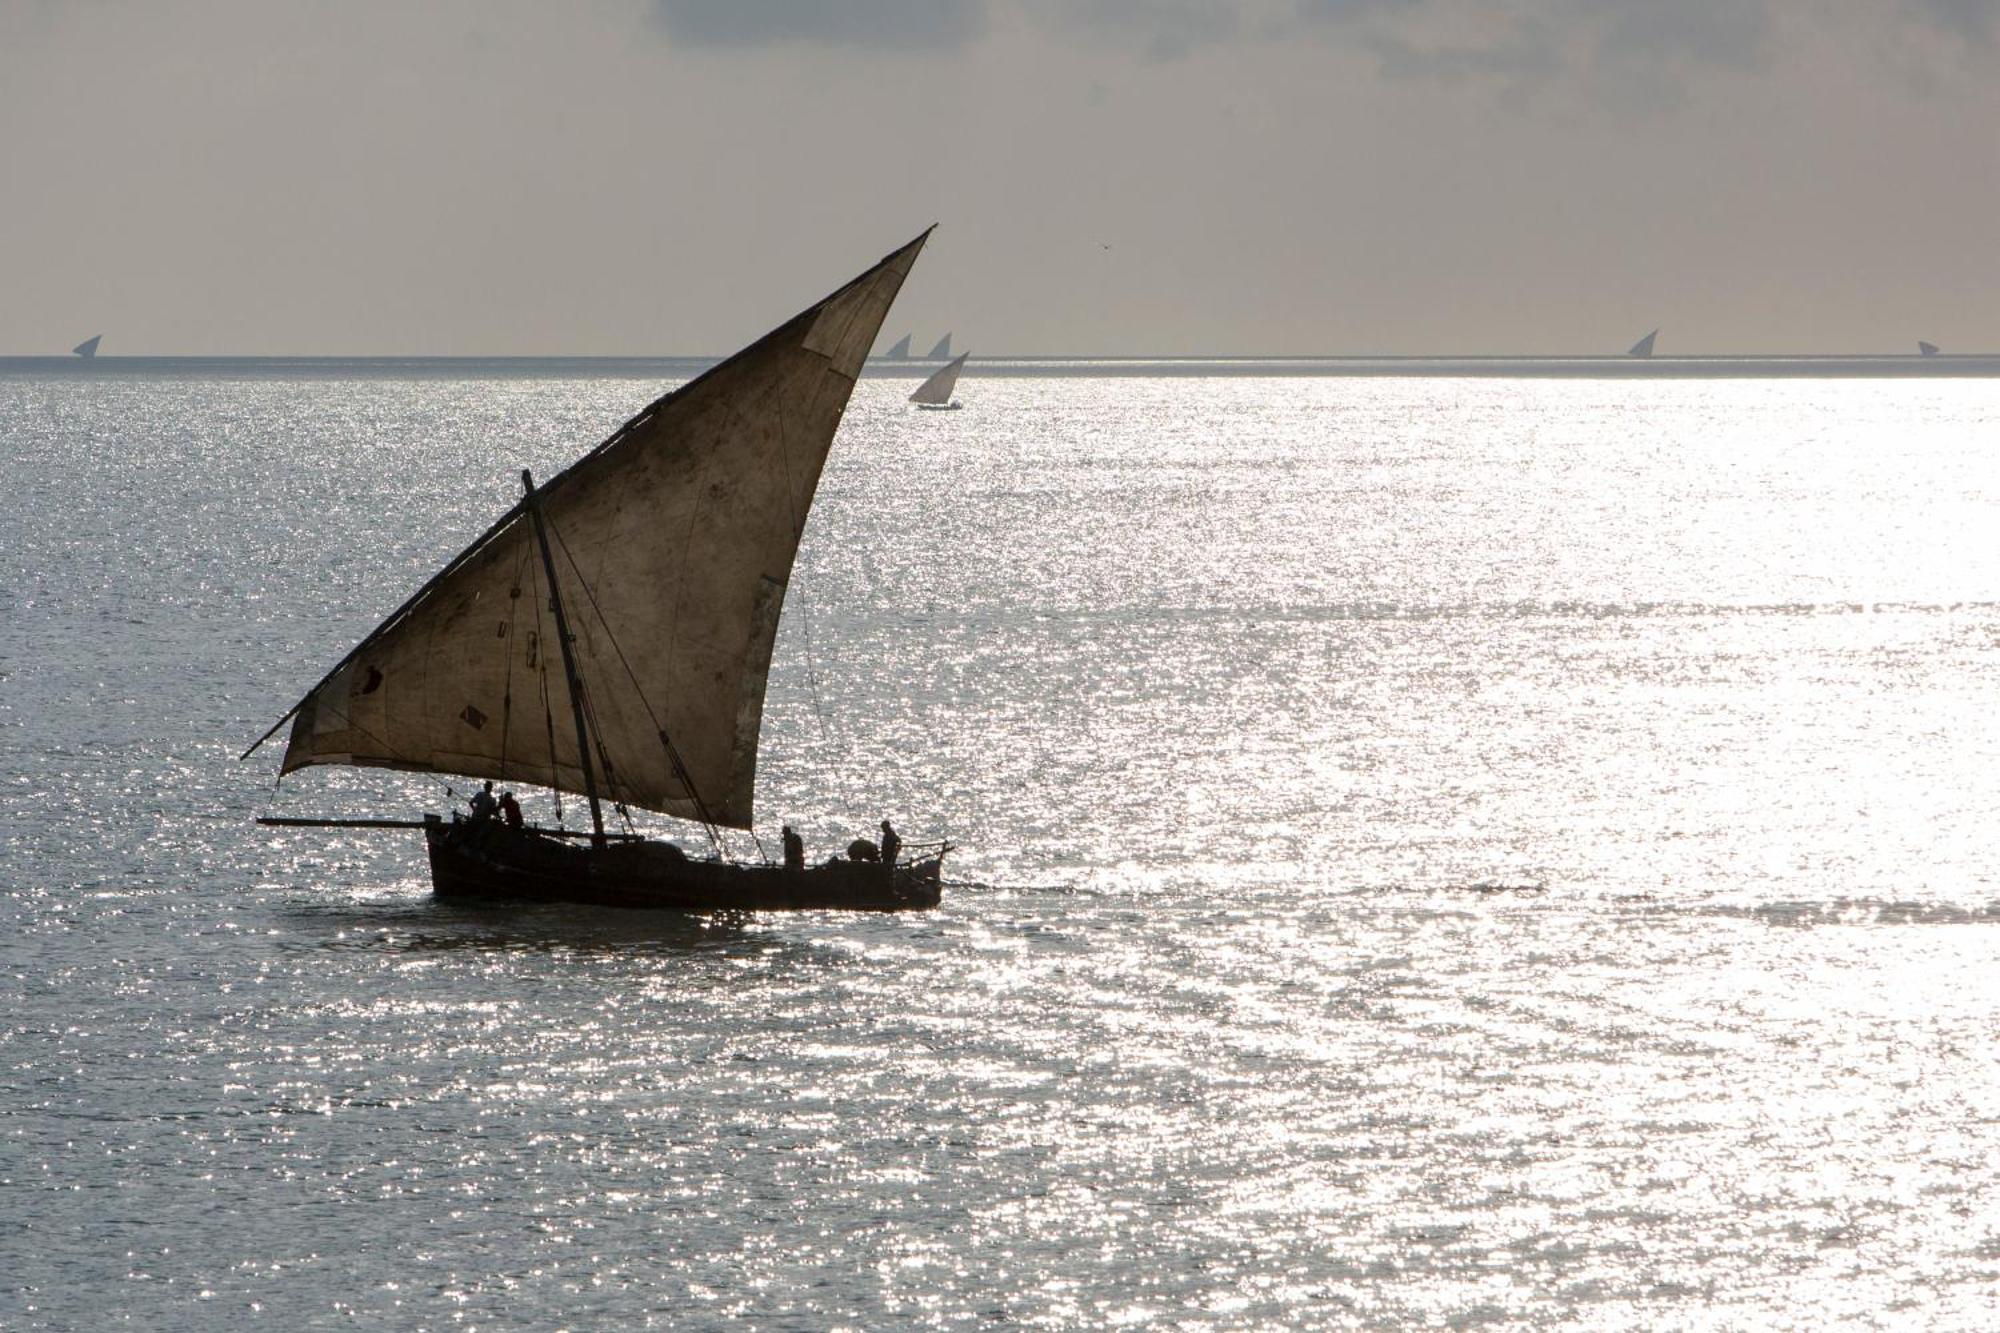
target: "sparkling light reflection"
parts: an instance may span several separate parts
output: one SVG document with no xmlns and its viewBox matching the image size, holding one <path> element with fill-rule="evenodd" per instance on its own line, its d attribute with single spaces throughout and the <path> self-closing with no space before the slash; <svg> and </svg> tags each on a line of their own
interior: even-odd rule
<svg viewBox="0 0 2000 1333">
<path fill-rule="evenodd" d="M 881 816 L 964 844 L 946 911 L 916 918 L 664 922 L 604 912 L 482 913 L 433 904 L 410 840 L 257 829 L 270 780 L 233 754 L 372 621 L 510 499 L 517 467 L 552 468 L 630 409 L 629 382 L 7 379 L 0 393 L 19 475 L 0 522 L 1 784 L 0 1193 L 18 1230 L 0 1241 L 0 1323 L 208 1328 L 237 1319 L 430 1327 L 929 1326 L 1983 1326 L 2000 1282 L 2000 1062 L 1988 976 L 2000 918 L 1990 813 L 2000 806 L 2000 569 L 1989 383 L 968 379 L 965 411 L 912 420 L 894 383 L 865 381 L 809 530 L 771 688 L 760 806 L 830 848 Z M 332 770 L 288 782 L 284 799 L 321 811 L 437 808 L 441 782 Z"/>
</svg>

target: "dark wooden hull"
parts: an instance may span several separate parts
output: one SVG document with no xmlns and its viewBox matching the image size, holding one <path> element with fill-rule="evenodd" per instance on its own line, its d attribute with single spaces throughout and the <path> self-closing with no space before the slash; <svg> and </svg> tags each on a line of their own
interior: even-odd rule
<svg viewBox="0 0 2000 1333">
<path fill-rule="evenodd" d="M 795 872 L 776 867 L 688 859 L 669 844 L 651 841 L 613 842 L 601 847 L 508 828 L 497 820 L 449 823 L 427 816 L 424 832 L 437 896 L 706 912 L 725 911 L 844 910 L 881 911 L 922 910 L 936 907 L 941 899 L 941 855 L 889 868 L 874 862 L 836 860 Z"/>
</svg>

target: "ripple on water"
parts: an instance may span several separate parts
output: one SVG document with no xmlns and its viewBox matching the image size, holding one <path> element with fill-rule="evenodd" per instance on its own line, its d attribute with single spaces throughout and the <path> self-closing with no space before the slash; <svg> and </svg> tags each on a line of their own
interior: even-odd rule
<svg viewBox="0 0 2000 1333">
<path fill-rule="evenodd" d="M 2000 634 L 1990 387 L 1978 382 L 990 379 L 949 419 L 912 420 L 891 383 L 864 380 L 808 530 L 770 683 L 759 807 L 829 849 L 880 817 L 959 843 L 944 911 L 916 918 L 679 918 L 574 910 L 492 913 L 432 901 L 414 835 L 260 829 L 273 760 L 235 755 L 374 620 L 511 500 L 518 466 L 551 471 L 634 406 L 628 380 L 0 379 L 15 502 L 0 508 L 0 794 L 0 1194 L 0 1322 L 36 1327 L 371 1323 L 392 1326 L 1379 1326 L 1984 1325 L 2000 1275 L 2000 1066 L 1990 1008 L 2000 731 L 1990 708 Z M 446 781 L 331 769 L 287 780 L 284 808 L 358 813 L 443 807 Z"/>
</svg>

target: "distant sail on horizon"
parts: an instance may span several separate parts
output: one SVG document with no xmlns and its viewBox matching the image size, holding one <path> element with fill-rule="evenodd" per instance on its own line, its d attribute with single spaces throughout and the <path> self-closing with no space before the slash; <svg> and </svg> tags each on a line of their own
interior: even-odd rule
<svg viewBox="0 0 2000 1333">
<path fill-rule="evenodd" d="M 965 362 L 970 355 L 963 353 L 927 378 L 910 396 L 909 401 L 920 406 L 931 407 L 943 407 L 951 405 L 952 394 Z"/>
<path fill-rule="evenodd" d="M 907 359 L 910 355 L 910 346 L 912 335 L 906 334 L 881 355 L 886 359 Z"/>
<path fill-rule="evenodd" d="M 1657 327 L 1635 343 L 1628 351 L 1629 356 L 1639 358 L 1650 358 L 1654 352 L 1655 341 L 1660 331 Z"/>
<path fill-rule="evenodd" d="M 94 358 L 97 353 L 102 334 L 92 336 L 73 348 L 72 353 L 77 356 L 87 359 Z"/>
<path fill-rule="evenodd" d="M 1918 344 L 1920 355 L 1928 357 L 1938 355 L 1940 351 L 1938 345 L 1919 339 Z"/>
<path fill-rule="evenodd" d="M 940 360 L 949 359 L 952 355 L 951 349 L 952 335 L 949 331 L 930 351 L 927 359 Z"/>
</svg>

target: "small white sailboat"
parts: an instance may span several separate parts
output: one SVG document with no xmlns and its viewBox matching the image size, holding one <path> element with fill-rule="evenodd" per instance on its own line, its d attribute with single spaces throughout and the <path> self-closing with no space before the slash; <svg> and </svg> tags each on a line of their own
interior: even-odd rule
<svg viewBox="0 0 2000 1333">
<path fill-rule="evenodd" d="M 949 359 L 952 355 L 951 349 L 952 335 L 949 331 L 939 342 L 935 344 L 927 355 L 927 359 L 936 360 L 942 360 Z"/>
<path fill-rule="evenodd" d="M 881 355 L 886 359 L 893 359 L 900 360 L 909 358 L 912 335 L 906 334 Z"/>
<path fill-rule="evenodd" d="M 1940 351 L 1939 346 L 1928 341 L 1918 340 L 1919 355 L 1930 357 L 1938 355 Z"/>
<path fill-rule="evenodd" d="M 72 353 L 77 356 L 86 359 L 91 359 L 96 356 L 102 334 L 92 336 L 73 348 Z"/>
<path fill-rule="evenodd" d="M 910 401 L 920 407 L 935 410 L 956 410 L 962 405 L 951 399 L 959 376 L 970 352 L 961 354 L 927 378 L 910 396 Z"/>
<path fill-rule="evenodd" d="M 1635 343 L 1628 351 L 1628 355 L 1635 358 L 1650 358 L 1654 353 L 1655 342 L 1660 331 L 1657 327 Z"/>
</svg>

